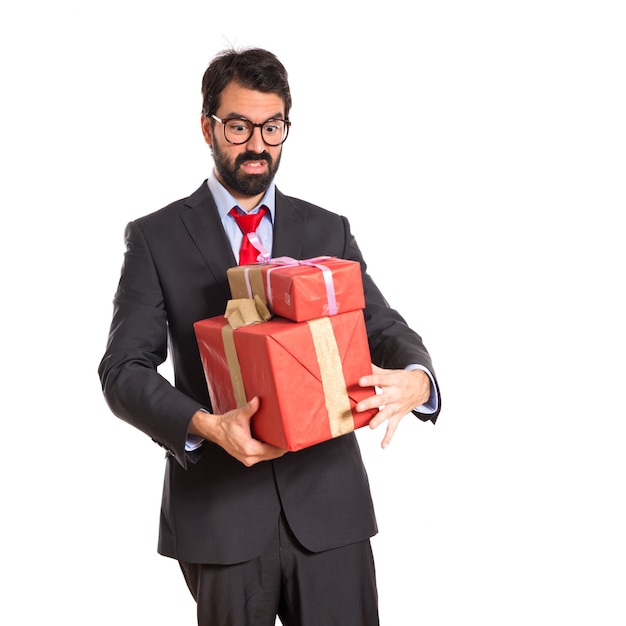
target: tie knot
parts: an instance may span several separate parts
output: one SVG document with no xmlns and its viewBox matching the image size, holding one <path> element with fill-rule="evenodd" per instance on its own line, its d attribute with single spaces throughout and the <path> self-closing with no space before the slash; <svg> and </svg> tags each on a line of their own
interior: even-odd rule
<svg viewBox="0 0 626 626">
<path fill-rule="evenodd" d="M 257 213 L 250 214 L 240 212 L 237 207 L 233 207 L 229 213 L 236 221 L 240 229 L 244 235 L 254 232 L 257 228 L 268 209 L 264 204 Z"/>
</svg>

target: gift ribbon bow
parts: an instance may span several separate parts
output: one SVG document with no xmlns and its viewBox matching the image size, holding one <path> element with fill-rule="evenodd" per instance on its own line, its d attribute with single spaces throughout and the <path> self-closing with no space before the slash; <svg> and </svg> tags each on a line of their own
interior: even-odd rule
<svg viewBox="0 0 626 626">
<path fill-rule="evenodd" d="M 267 307 L 259 296 L 255 295 L 253 298 L 228 300 L 224 317 L 228 319 L 229 324 L 232 329 L 236 329 L 241 327 L 266 321 L 271 318 L 271 314 Z"/>
<path fill-rule="evenodd" d="M 330 268 L 319 262 L 333 258 L 329 256 L 320 256 L 302 260 L 298 260 L 291 257 L 285 256 L 272 258 L 266 255 L 266 251 L 262 251 L 258 258 L 263 264 L 276 266 L 268 269 L 265 277 L 266 283 L 266 287 L 265 291 L 269 308 L 271 310 L 273 305 L 270 278 L 271 274 L 274 270 L 286 267 L 301 266 L 309 266 L 314 267 L 322 271 L 322 276 L 325 284 L 328 307 L 328 315 L 332 316 L 337 314 L 338 310 L 332 272 Z M 251 298 L 253 291 L 250 283 L 249 272 L 250 268 L 246 267 L 244 271 L 244 277 L 248 294 Z"/>
</svg>

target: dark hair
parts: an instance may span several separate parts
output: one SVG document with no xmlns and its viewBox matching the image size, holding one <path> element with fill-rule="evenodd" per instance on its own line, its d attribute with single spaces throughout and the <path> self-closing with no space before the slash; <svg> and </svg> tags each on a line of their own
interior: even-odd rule
<svg viewBox="0 0 626 626">
<path fill-rule="evenodd" d="M 285 117 L 288 117 L 292 102 L 286 69 L 273 53 L 259 48 L 249 48 L 241 50 L 228 49 L 221 52 L 214 58 L 205 72 L 202 80 L 203 116 L 208 117 L 216 112 L 220 104 L 221 93 L 228 84 L 234 81 L 246 88 L 268 93 L 276 93 L 283 99 L 285 110 Z"/>
</svg>

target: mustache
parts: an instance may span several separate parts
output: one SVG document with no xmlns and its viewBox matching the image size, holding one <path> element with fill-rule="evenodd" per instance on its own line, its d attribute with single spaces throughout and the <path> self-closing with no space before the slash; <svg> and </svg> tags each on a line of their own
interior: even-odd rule
<svg viewBox="0 0 626 626">
<path fill-rule="evenodd" d="M 270 168 L 271 168 L 273 161 L 271 156 L 265 151 L 260 153 L 256 153 L 249 151 L 240 154 L 236 157 L 234 165 L 235 165 L 235 168 L 239 167 L 241 164 L 247 161 L 261 160 L 265 160 Z"/>
</svg>

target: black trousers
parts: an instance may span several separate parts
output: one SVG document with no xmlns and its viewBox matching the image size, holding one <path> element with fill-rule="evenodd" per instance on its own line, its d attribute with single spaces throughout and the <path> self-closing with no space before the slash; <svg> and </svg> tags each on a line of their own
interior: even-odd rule
<svg viewBox="0 0 626 626">
<path fill-rule="evenodd" d="M 264 553 L 253 561 L 232 565 L 221 565 L 180 563 L 187 584 L 197 603 L 198 626 L 275 626 L 277 615 L 284 626 L 379 626 L 378 604 L 374 562 L 369 540 L 320 553 L 309 552 L 299 544 L 281 516 L 275 537 Z"/>
</svg>

